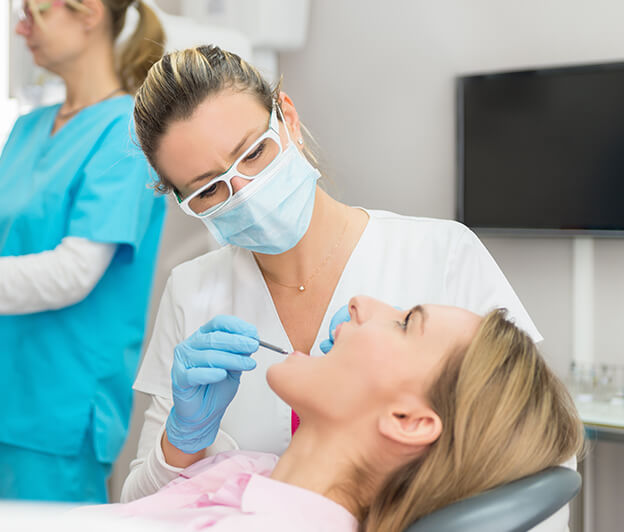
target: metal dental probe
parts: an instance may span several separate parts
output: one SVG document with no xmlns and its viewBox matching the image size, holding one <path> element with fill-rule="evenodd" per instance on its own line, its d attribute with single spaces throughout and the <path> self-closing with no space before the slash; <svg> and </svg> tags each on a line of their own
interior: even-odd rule
<svg viewBox="0 0 624 532">
<path fill-rule="evenodd" d="M 282 354 L 288 355 L 290 353 L 288 351 L 282 348 L 261 340 L 259 340 L 259 345 L 266 348 L 276 352 Z"/>
</svg>

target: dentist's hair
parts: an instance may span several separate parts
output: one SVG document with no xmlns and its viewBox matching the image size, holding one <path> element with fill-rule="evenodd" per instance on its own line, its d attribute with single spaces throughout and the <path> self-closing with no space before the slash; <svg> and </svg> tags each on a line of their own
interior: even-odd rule
<svg viewBox="0 0 624 532">
<path fill-rule="evenodd" d="M 256 97 L 260 104 L 270 113 L 274 104 L 279 104 L 280 81 L 273 88 L 254 67 L 237 55 L 212 45 L 206 45 L 166 54 L 149 71 L 146 80 L 137 92 L 134 113 L 135 128 L 140 146 L 147 159 L 158 175 L 156 189 L 163 194 L 169 192 L 175 188 L 157 165 L 156 154 L 162 137 L 173 122 L 190 118 L 196 108 L 208 98 L 226 90 L 248 93 Z M 312 153 L 305 145 L 304 154 L 315 164 L 316 160 Z M 302 130 L 309 135 L 303 126 Z"/>
<path fill-rule="evenodd" d="M 440 437 L 418 458 L 390 475 L 369 507 L 363 509 L 361 531 L 400 532 L 411 523 L 429 513 L 454 502 L 564 462 L 582 451 L 584 443 L 583 427 L 572 401 L 564 386 L 546 365 L 533 341 L 506 318 L 505 310 L 495 310 L 485 317 L 475 337 L 468 347 L 451 355 L 429 391 L 428 400 L 441 419 L 443 427 Z"/>
</svg>

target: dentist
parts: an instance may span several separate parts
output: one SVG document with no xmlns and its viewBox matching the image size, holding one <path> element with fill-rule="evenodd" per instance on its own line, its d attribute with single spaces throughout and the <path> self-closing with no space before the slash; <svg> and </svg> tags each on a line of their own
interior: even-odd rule
<svg viewBox="0 0 624 532">
<path fill-rule="evenodd" d="M 134 387 L 151 396 L 139 442 L 138 455 L 123 488 L 122 501 L 128 501 L 154 492 L 188 466 L 207 455 L 236 448 L 282 454 L 298 425 L 297 415 L 266 386 L 265 370 L 284 356 L 258 346 L 259 339 L 316 357 L 322 354 L 320 344 L 336 311 L 356 293 L 364 293 L 407 309 L 414 301 L 458 306 L 482 314 L 497 306 L 507 307 L 517 323 L 537 341 L 542 338 L 494 260 L 472 232 L 457 222 L 413 217 L 347 206 L 331 198 L 318 184 L 319 172 L 304 140 L 303 128 L 292 100 L 278 88 L 272 89 L 253 67 L 234 55 L 211 45 L 169 54 L 153 66 L 137 95 L 135 110 L 136 131 L 143 151 L 159 176 L 159 190 L 171 193 L 185 213 L 200 219 L 223 247 L 174 268 L 168 281 L 149 346 Z"/>
</svg>

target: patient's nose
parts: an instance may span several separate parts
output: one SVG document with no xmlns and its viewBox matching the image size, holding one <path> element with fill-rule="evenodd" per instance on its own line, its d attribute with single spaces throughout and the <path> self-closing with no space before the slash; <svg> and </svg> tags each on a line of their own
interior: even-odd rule
<svg viewBox="0 0 624 532">
<path fill-rule="evenodd" d="M 355 296 L 349 302 L 349 313 L 353 321 L 359 324 L 365 323 L 367 321 L 376 316 L 380 317 L 385 314 L 389 314 L 395 311 L 392 307 L 373 298 L 366 296 Z"/>
</svg>

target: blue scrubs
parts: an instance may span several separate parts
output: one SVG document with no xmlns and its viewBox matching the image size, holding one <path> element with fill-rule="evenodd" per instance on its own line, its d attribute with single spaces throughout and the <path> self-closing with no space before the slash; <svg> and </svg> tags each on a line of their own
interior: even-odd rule
<svg viewBox="0 0 624 532">
<path fill-rule="evenodd" d="M 102 485 L 125 440 L 130 416 L 133 381 L 140 356 L 149 297 L 165 210 L 164 197 L 157 197 L 149 185 L 148 163 L 130 137 L 133 100 L 127 95 L 100 102 L 81 111 L 54 134 L 50 134 L 59 105 L 39 109 L 17 120 L 0 158 L 0 256 L 22 255 L 54 249 L 65 236 L 81 237 L 97 242 L 118 244 L 116 254 L 100 281 L 82 302 L 57 310 L 21 315 L 0 316 L 0 477 L 0 498 L 103 501 L 106 486 Z M 77 476 L 91 475 L 95 488 L 75 490 Z M 33 463 L 37 463 L 37 474 L 33 474 Z"/>
</svg>

